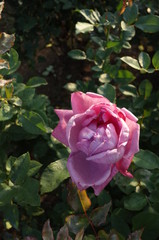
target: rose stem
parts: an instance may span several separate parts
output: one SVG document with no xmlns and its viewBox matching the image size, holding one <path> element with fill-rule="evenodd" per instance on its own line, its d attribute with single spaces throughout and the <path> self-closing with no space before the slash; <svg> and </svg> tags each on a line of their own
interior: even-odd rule
<svg viewBox="0 0 159 240">
<path fill-rule="evenodd" d="M 99 240 L 99 238 L 93 224 L 91 219 L 89 217 L 87 213 L 84 205 L 80 194 L 80 190 L 77 190 L 81 205 L 82 205 L 82 208 L 86 217 L 88 220 L 95 235 L 96 239 L 97 240 Z"/>
</svg>

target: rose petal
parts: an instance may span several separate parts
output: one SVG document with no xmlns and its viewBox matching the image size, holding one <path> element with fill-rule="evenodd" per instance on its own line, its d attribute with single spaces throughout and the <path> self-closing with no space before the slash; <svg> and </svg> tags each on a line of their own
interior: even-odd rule
<svg viewBox="0 0 159 240">
<path fill-rule="evenodd" d="M 99 192 L 99 188 L 104 188 L 103 184 L 107 182 L 111 175 L 111 166 L 110 166 L 106 164 L 100 164 L 86 160 L 86 155 L 82 152 L 78 152 L 70 154 L 67 164 L 68 169 L 73 182 L 77 185 L 77 187 L 81 190 L 85 189 L 89 187 L 93 187 L 96 192 L 96 188 L 98 189 L 97 192 L 98 194 Z"/>
<path fill-rule="evenodd" d="M 113 166 L 109 168 L 111 168 L 111 174 L 110 175 L 104 183 L 100 185 L 95 185 L 93 186 L 95 194 L 95 195 L 99 195 L 101 191 L 105 188 L 112 179 L 118 172 L 118 171 L 115 165 L 111 165 Z"/>
<path fill-rule="evenodd" d="M 96 104 L 100 103 L 111 104 L 109 100 L 97 94 L 89 93 L 76 92 L 71 95 L 71 101 L 72 107 L 74 114 L 82 113 L 84 112 L 93 105 Z"/>
<path fill-rule="evenodd" d="M 90 109 L 85 112 L 80 114 L 77 114 L 71 117 L 68 123 L 66 131 L 66 134 L 68 141 L 69 146 L 72 151 L 77 151 L 78 149 L 76 145 L 77 142 L 79 142 L 79 136 L 80 132 L 83 128 L 84 127 L 83 125 L 84 121 L 89 120 L 89 125 L 91 121 L 96 118 L 96 116 L 92 110 Z"/>
<path fill-rule="evenodd" d="M 120 160 L 123 157 L 125 149 L 123 146 L 121 146 L 117 149 L 108 150 L 104 152 L 103 152 L 93 155 L 90 156 L 86 158 L 87 160 L 91 162 L 95 162 L 99 164 L 109 164 L 107 165 L 113 164 Z"/>
<path fill-rule="evenodd" d="M 88 150 L 89 154 L 89 155 L 93 155 L 102 152 L 106 152 L 104 151 L 110 150 L 117 147 L 118 139 L 118 137 L 114 126 L 111 123 L 107 125 L 106 129 L 99 127 L 96 132 L 99 134 L 99 138 L 98 135 L 94 137 L 94 139 L 90 144 L 90 146 Z M 104 129 L 104 133 L 103 135 L 101 131 L 98 130 L 101 130 Z"/>
<path fill-rule="evenodd" d="M 73 111 L 71 110 L 62 110 L 56 109 L 54 110 L 55 112 L 58 116 L 60 120 L 56 128 L 53 130 L 52 135 L 54 137 L 61 142 L 67 146 L 68 146 L 68 142 L 66 136 L 66 128 L 69 120 L 72 116 L 73 115 Z"/>
<path fill-rule="evenodd" d="M 124 175 L 126 175 L 126 170 L 128 169 L 134 155 L 136 153 L 139 151 L 139 136 L 140 128 L 139 124 L 136 123 L 127 118 L 126 120 L 127 126 L 128 124 L 129 130 L 130 130 L 128 143 L 127 143 L 125 152 L 123 158 L 118 162 L 116 164 L 117 169 Z"/>
<path fill-rule="evenodd" d="M 125 121 L 122 119 L 120 119 L 121 128 L 118 141 L 118 147 L 122 146 L 120 145 L 124 146 L 128 143 L 129 135 L 129 128 Z"/>
<path fill-rule="evenodd" d="M 129 172 L 127 170 L 129 166 L 131 163 L 133 156 L 129 158 L 129 159 L 124 157 L 118 162 L 116 164 L 117 169 L 119 170 L 121 174 L 127 177 L 132 178 L 133 178 L 133 175 Z"/>
<path fill-rule="evenodd" d="M 127 118 L 128 118 L 133 121 L 136 122 L 138 121 L 138 119 L 135 115 L 125 108 L 122 108 L 121 111 L 125 113 Z"/>
<path fill-rule="evenodd" d="M 127 118 L 126 121 L 126 125 L 127 123 L 130 132 L 129 133 L 129 137 L 128 144 L 126 146 L 126 150 L 124 156 L 124 157 L 129 158 L 133 155 L 139 151 L 139 142 L 140 128 L 139 124 L 136 123 L 132 121 Z"/>
</svg>

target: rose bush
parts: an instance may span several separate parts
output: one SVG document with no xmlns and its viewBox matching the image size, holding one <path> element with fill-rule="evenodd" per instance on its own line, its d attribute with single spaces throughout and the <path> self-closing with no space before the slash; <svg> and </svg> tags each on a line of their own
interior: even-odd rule
<svg viewBox="0 0 159 240">
<path fill-rule="evenodd" d="M 119 172 L 128 177 L 133 177 L 127 170 L 135 153 L 139 152 L 139 125 L 136 123 L 137 119 L 131 112 L 124 108 L 121 109 L 107 99 L 100 95 L 91 93 L 74 92 L 71 97 L 72 110 L 62 110 L 56 109 L 55 111 L 60 120 L 52 135 L 61 142 L 70 148 L 71 152 L 67 164 L 68 169 L 73 182 L 77 185 L 77 187 L 81 190 L 91 187 L 94 189 L 96 195 L 98 195 L 114 176 L 118 172 Z"/>
</svg>

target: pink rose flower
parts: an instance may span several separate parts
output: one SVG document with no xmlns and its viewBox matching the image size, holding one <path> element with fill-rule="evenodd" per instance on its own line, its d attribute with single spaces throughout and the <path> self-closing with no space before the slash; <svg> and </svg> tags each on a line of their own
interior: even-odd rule
<svg viewBox="0 0 159 240">
<path fill-rule="evenodd" d="M 56 109 L 55 111 L 60 120 L 58 125 L 54 130 L 52 134 L 54 137 L 71 149 L 71 153 L 68 159 L 67 166 L 73 182 L 77 185 L 78 189 L 83 190 L 89 187 L 93 188 L 96 195 L 98 195 L 117 173 L 118 171 L 125 176 L 132 177 L 131 173 L 127 171 L 134 155 L 139 151 L 139 133 L 140 129 L 137 123 L 137 119 L 131 112 L 124 108 L 121 109 L 107 99 L 100 95 L 92 93 L 75 92 L 71 96 L 72 110 L 62 110 Z"/>
</svg>

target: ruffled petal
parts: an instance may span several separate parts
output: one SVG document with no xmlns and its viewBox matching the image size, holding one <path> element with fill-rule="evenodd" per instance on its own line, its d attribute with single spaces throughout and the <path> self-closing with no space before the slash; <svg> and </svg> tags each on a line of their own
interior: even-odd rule
<svg viewBox="0 0 159 240">
<path fill-rule="evenodd" d="M 121 146 L 126 146 L 128 142 L 129 138 L 129 133 L 130 131 L 128 126 L 126 122 L 122 119 L 121 120 L 120 118 L 121 128 L 119 136 L 118 145 L 119 146 L 123 145 Z"/>
<path fill-rule="evenodd" d="M 70 154 L 67 164 L 67 167 L 68 169 L 73 182 L 75 183 L 80 190 L 83 190 L 89 187 L 93 187 L 95 191 L 95 193 L 99 194 L 100 190 L 99 189 L 103 190 L 104 186 L 103 184 L 107 183 L 107 180 L 110 179 L 112 172 L 111 167 L 112 169 L 111 165 L 104 164 L 100 164 L 86 160 L 86 154 L 83 154 L 85 153 L 79 151 L 79 152 L 74 153 Z M 102 185 L 102 189 L 101 187 Z M 97 188 L 97 192 L 96 190 Z"/>
<path fill-rule="evenodd" d="M 137 153 L 139 150 L 139 138 L 140 128 L 139 124 L 136 123 L 127 118 L 126 121 L 127 124 L 129 128 L 129 139 L 125 149 L 125 152 L 123 158 L 118 162 L 116 164 L 117 169 L 124 175 L 126 175 L 128 174 L 127 170 L 129 167 L 131 163 L 133 157 L 135 153 Z"/>
<path fill-rule="evenodd" d="M 135 122 L 139 121 L 138 120 L 138 119 L 135 115 L 125 108 L 122 108 L 121 111 L 125 113 L 126 117 Z"/>
<path fill-rule="evenodd" d="M 71 95 L 71 101 L 72 107 L 74 114 L 82 113 L 84 112 L 93 105 L 96 104 L 100 103 L 111 104 L 109 100 L 105 98 L 104 97 L 97 94 L 89 93 L 76 92 Z"/>
<path fill-rule="evenodd" d="M 111 174 L 110 175 L 104 183 L 100 185 L 97 185 L 93 186 L 95 194 L 95 195 L 99 195 L 101 191 L 105 188 L 112 179 L 118 172 L 118 171 L 115 165 L 112 165 L 111 170 Z"/>
<path fill-rule="evenodd" d="M 66 134 L 68 141 L 69 146 L 72 151 L 78 151 L 78 149 L 76 145 L 77 142 L 79 142 L 80 130 L 81 132 L 84 126 L 83 125 L 87 120 L 89 124 L 94 118 L 95 120 L 96 116 L 93 110 L 90 109 L 85 112 L 80 114 L 77 114 L 71 117 L 68 123 L 66 131 Z"/>
<path fill-rule="evenodd" d="M 133 155 L 139 151 L 139 141 L 140 129 L 140 125 L 132 121 L 127 118 L 126 121 L 126 123 L 128 127 L 130 132 L 129 133 L 129 137 L 128 144 L 126 146 L 126 150 L 124 156 L 125 158 L 129 158 Z"/>
<path fill-rule="evenodd" d="M 104 152 L 103 152 L 93 155 L 90 156 L 86 158 L 88 160 L 86 161 L 94 162 L 98 164 L 113 164 L 117 162 L 123 157 L 125 149 L 123 146 L 121 146 L 117 149 L 108 150 Z"/>
<path fill-rule="evenodd" d="M 66 128 L 69 120 L 73 115 L 73 111 L 71 110 L 64 110 L 56 109 L 54 110 L 55 112 L 58 116 L 60 120 L 56 128 L 53 130 L 52 135 L 54 137 L 62 143 L 66 145 L 67 147 L 68 145 L 68 143 L 66 135 Z"/>
</svg>

